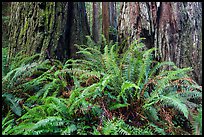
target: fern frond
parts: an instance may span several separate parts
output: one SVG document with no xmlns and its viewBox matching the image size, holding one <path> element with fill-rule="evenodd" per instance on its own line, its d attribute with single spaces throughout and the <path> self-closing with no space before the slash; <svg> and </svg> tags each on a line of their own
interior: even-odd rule
<svg viewBox="0 0 204 137">
<path fill-rule="evenodd" d="M 85 91 L 84 89 L 83 91 L 79 97 L 75 98 L 75 100 L 71 105 L 69 108 L 69 114 L 73 114 L 73 110 L 79 107 L 79 106 L 83 101 L 84 100 L 87 98 L 88 98 L 94 95 L 95 94 L 97 94 L 97 92 L 94 92 L 95 90 L 99 85 L 100 84 L 94 84 L 90 86 L 86 88 L 85 87 Z"/>
<path fill-rule="evenodd" d="M 62 116 L 67 117 L 68 108 L 67 107 L 67 103 L 65 99 L 53 97 L 48 97 L 44 99 L 46 105 L 47 104 L 54 104 L 55 106 L 55 107 L 51 109 L 54 109 L 62 115 Z"/>
<path fill-rule="evenodd" d="M 29 123 L 25 124 L 21 124 L 12 128 L 8 133 L 10 135 L 26 135 L 28 131 L 30 131 L 34 125 L 34 123 Z"/>
<path fill-rule="evenodd" d="M 40 128 L 48 126 L 46 125 L 56 126 L 60 126 L 64 124 L 64 123 L 61 117 L 57 117 L 51 116 L 53 117 L 48 117 L 45 119 L 43 119 L 37 122 L 32 129 L 33 130 L 39 129 Z"/>
<path fill-rule="evenodd" d="M 41 106 L 36 106 L 28 110 L 30 111 L 27 112 L 22 116 L 17 120 L 24 120 L 25 123 L 30 122 L 35 122 L 46 117 L 47 115 L 45 111 L 45 108 L 49 105 L 39 105 Z"/>
<path fill-rule="evenodd" d="M 153 134 L 151 130 L 147 127 L 143 129 L 144 128 L 138 128 L 131 126 L 127 124 L 121 119 L 113 118 L 113 120 L 105 120 L 104 122 L 104 126 L 102 132 L 103 130 L 103 134 L 108 135 L 151 135 Z"/>
<path fill-rule="evenodd" d="M 152 128 L 153 128 L 153 133 L 161 135 L 166 135 L 165 131 L 163 131 L 165 130 L 152 123 L 149 123 L 149 127 Z"/>
<path fill-rule="evenodd" d="M 46 118 L 41 120 L 36 123 L 33 123 L 26 127 L 25 126 L 25 124 L 21 124 L 18 126 L 17 126 L 15 130 L 20 129 L 20 130 L 24 129 L 25 131 L 25 127 L 27 130 L 22 134 L 27 135 L 25 134 L 30 135 L 35 135 L 46 134 L 44 133 L 48 134 L 52 134 L 56 132 L 60 132 L 57 129 L 57 127 L 59 127 L 63 125 L 64 123 L 62 119 L 62 118 L 54 116 L 50 117 L 50 116 Z"/>
<path fill-rule="evenodd" d="M 147 116 L 150 121 L 155 122 L 158 120 L 159 120 L 158 113 L 157 109 L 154 107 L 153 106 L 149 106 L 146 110 L 145 108 L 145 113 L 143 113 Z"/>
<path fill-rule="evenodd" d="M 2 120 L 2 135 L 8 135 L 8 133 L 12 128 L 12 127 L 14 124 L 14 117 L 13 119 L 14 115 L 10 112 L 12 111 L 9 111 L 6 116 L 6 118 L 5 116 Z"/>
<path fill-rule="evenodd" d="M 132 88 L 139 89 L 139 87 L 135 84 L 131 82 L 127 81 L 125 81 L 122 85 L 121 87 L 121 91 L 119 95 L 117 96 L 118 100 L 121 96 L 126 104 L 127 101 L 127 93 L 126 95 L 125 90 Z M 133 98 L 131 91 L 132 92 L 130 89 L 129 96 L 130 94 Z M 134 97 L 137 93 L 135 90 Z"/>
<path fill-rule="evenodd" d="M 158 62 L 157 65 L 154 66 L 151 70 L 149 74 L 150 79 L 152 76 L 156 71 L 157 70 L 163 66 L 165 65 L 170 66 L 176 67 L 174 63 L 173 62 L 169 62 L 165 61 L 166 62 Z"/>
<path fill-rule="evenodd" d="M 193 129 L 193 134 L 196 135 L 202 135 L 202 108 L 199 108 L 198 110 L 198 114 L 197 115 L 193 115 L 193 123 L 192 121 Z"/>
<path fill-rule="evenodd" d="M 16 63 L 19 63 L 15 66 L 17 67 L 23 65 L 32 63 L 38 59 L 39 59 L 40 55 L 41 54 L 34 54 L 34 55 L 22 58 L 21 60 Z M 18 66 L 18 64 L 19 64 L 19 65 Z"/>
<path fill-rule="evenodd" d="M 2 93 L 2 98 L 4 98 L 4 103 L 6 103 L 16 115 L 21 116 L 22 112 L 22 110 L 18 102 L 22 99 L 20 99 L 18 98 L 13 95 L 8 93 L 4 93 L 3 95 Z"/>
<path fill-rule="evenodd" d="M 145 52 L 143 55 L 143 62 L 141 68 L 140 66 L 140 71 L 139 76 L 137 81 L 137 85 L 139 86 L 142 80 L 145 78 L 144 84 L 145 83 L 146 83 L 148 79 L 149 69 L 150 71 L 150 66 L 152 62 L 151 59 L 152 61 L 151 53 L 155 50 L 157 49 L 155 48 L 151 48 L 153 49 L 150 49 L 146 51 Z"/>
<path fill-rule="evenodd" d="M 183 92 L 180 92 L 178 93 L 179 95 L 180 96 L 187 99 L 193 98 L 194 99 L 198 98 L 202 98 L 202 93 L 197 91 L 187 91 Z"/>
<path fill-rule="evenodd" d="M 163 78 L 159 79 L 157 84 L 159 85 L 155 87 L 155 91 L 159 93 L 165 91 L 165 88 L 171 85 L 170 82 L 171 81 L 178 79 L 187 75 L 185 74 L 191 70 L 191 68 L 184 68 L 182 69 L 173 70 L 162 72 L 158 75 L 158 77 L 162 77 Z"/>
<path fill-rule="evenodd" d="M 117 103 L 115 104 L 109 107 L 111 108 L 108 109 L 113 110 L 124 107 L 127 107 L 131 104 L 123 104 Z"/>
<path fill-rule="evenodd" d="M 177 98 L 179 97 L 175 95 L 169 95 L 163 96 L 164 95 L 160 96 L 160 100 L 161 100 L 163 105 L 167 106 L 171 106 L 183 113 L 186 118 L 188 119 L 188 116 L 189 112 L 187 107 L 181 98 Z"/>
<path fill-rule="evenodd" d="M 75 130 L 76 132 L 77 128 L 75 124 L 70 124 L 72 125 L 68 126 L 63 130 L 65 131 L 62 131 L 61 135 L 71 135 Z"/>
</svg>

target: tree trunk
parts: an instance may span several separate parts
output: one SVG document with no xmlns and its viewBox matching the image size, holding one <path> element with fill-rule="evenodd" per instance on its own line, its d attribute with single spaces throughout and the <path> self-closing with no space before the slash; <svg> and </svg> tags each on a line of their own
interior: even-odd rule
<svg viewBox="0 0 204 137">
<path fill-rule="evenodd" d="M 97 2 L 93 2 L 93 20 L 91 21 L 93 21 L 92 25 L 93 23 L 92 30 L 93 40 L 97 43 L 99 40 L 99 6 Z"/>
<path fill-rule="evenodd" d="M 10 11 L 9 13 L 10 8 L 10 4 L 11 6 L 10 2 L 2 2 L 2 43 L 6 40 L 8 39 L 8 23 L 10 14 L 9 16 Z M 2 44 L 3 46 L 5 45 L 3 44 Z"/>
<path fill-rule="evenodd" d="M 103 33 L 107 41 L 109 41 L 109 26 L 110 25 L 109 21 L 110 23 L 109 18 L 109 2 L 102 2 L 102 27 Z"/>
<path fill-rule="evenodd" d="M 88 22 L 85 6 L 85 3 L 83 2 L 73 2 L 73 7 L 70 9 L 73 10 L 72 17 L 67 19 L 72 21 L 70 29 L 72 30 L 68 31 L 68 34 L 70 34 L 70 36 L 68 40 L 70 39 L 70 42 L 67 42 L 71 45 L 67 46 L 71 49 L 69 51 L 70 57 L 74 58 L 78 58 L 76 54 L 77 49 L 75 48 L 74 44 L 86 44 L 86 36 L 89 35 L 90 35 L 90 28 Z M 71 12 L 72 11 L 68 11 L 69 15 Z M 65 26 L 69 26 L 69 24 Z M 65 39 L 67 39 L 66 36 Z"/>
<path fill-rule="evenodd" d="M 110 20 L 109 18 L 110 24 L 110 28 L 109 37 L 111 41 L 112 39 L 115 43 L 117 40 L 117 21 L 116 6 L 116 2 L 109 2 L 109 16 Z"/>
<path fill-rule="evenodd" d="M 142 37 L 147 39 L 143 41 L 148 49 L 154 47 L 158 48 L 158 52 L 155 52 L 155 56 L 158 60 L 163 61 L 172 61 L 179 67 L 191 67 L 194 69 L 191 74 L 194 80 L 201 85 L 202 83 L 202 40 L 201 38 L 202 34 L 201 29 L 202 31 L 202 7 L 201 2 L 124 2 L 121 6 L 121 11 L 119 19 L 119 37 L 120 41 L 124 38 L 130 37 L 129 42 L 138 39 Z"/>
<path fill-rule="evenodd" d="M 40 59 L 42 60 L 46 59 L 48 55 L 46 51 L 48 51 L 51 57 L 64 61 L 69 58 L 75 58 L 76 49 L 74 46 L 75 43 L 80 44 L 84 43 L 85 35 L 90 35 L 89 28 L 87 23 L 87 19 L 84 2 L 23 2 L 12 2 L 11 7 L 10 30 L 10 41 L 8 57 L 9 62 L 17 53 L 23 51 L 23 54 L 30 55 L 37 53 L 41 53 Z"/>
</svg>

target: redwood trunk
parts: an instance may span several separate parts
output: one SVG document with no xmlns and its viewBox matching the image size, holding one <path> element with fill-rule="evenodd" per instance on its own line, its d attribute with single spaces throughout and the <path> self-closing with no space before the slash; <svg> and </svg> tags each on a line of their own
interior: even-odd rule
<svg viewBox="0 0 204 137">
<path fill-rule="evenodd" d="M 129 42 L 138 39 L 142 37 L 147 39 L 143 41 L 148 49 L 154 47 L 158 48 L 158 52 L 154 53 L 156 58 L 161 61 L 172 61 L 179 67 L 191 67 L 194 69 L 191 75 L 195 81 L 202 85 L 202 36 L 202 23 L 202 7 L 201 2 L 123 2 L 121 6 L 121 11 L 119 19 L 119 39 L 121 40 L 125 38 L 130 37 Z"/>
<path fill-rule="evenodd" d="M 110 24 L 109 21 L 110 23 L 109 18 L 109 3 L 107 2 L 102 2 L 102 27 L 103 33 L 107 41 L 109 41 L 109 26 Z"/>
<path fill-rule="evenodd" d="M 99 40 L 99 6 L 97 2 L 93 2 L 93 20 L 91 21 L 93 21 L 92 25 L 93 23 L 92 30 L 93 40 L 97 43 Z"/>
</svg>

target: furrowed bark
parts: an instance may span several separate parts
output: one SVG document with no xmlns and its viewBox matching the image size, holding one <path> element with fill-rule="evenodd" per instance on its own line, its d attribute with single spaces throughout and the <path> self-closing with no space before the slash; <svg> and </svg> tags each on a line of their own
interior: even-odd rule
<svg viewBox="0 0 204 137">
<path fill-rule="evenodd" d="M 155 52 L 155 58 L 159 61 L 172 61 L 179 67 L 193 67 L 193 72 L 189 74 L 192 76 L 195 81 L 202 85 L 202 37 L 202 23 L 202 7 L 201 2 L 123 2 L 121 6 L 121 13 L 119 19 L 119 41 L 121 44 L 123 39 L 130 37 L 128 41 L 129 43 L 134 40 L 141 38 L 141 37 L 146 38 L 143 42 L 144 42 L 147 48 L 157 47 L 158 51 L 159 52 Z"/>
</svg>

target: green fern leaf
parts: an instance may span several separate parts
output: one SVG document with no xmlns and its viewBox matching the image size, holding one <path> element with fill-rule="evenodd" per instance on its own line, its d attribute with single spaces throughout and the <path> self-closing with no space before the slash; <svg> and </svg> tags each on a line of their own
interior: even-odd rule
<svg viewBox="0 0 204 137">
<path fill-rule="evenodd" d="M 122 84 L 121 89 L 121 91 L 119 95 L 118 94 L 117 98 L 120 98 L 120 96 L 123 96 L 125 92 L 125 90 L 129 89 L 134 87 L 136 89 L 140 89 L 137 85 L 131 82 L 126 81 Z M 134 95 L 138 94 L 136 93 L 136 91 Z"/>
<path fill-rule="evenodd" d="M 1 97 L 6 99 L 4 100 L 9 106 L 16 115 L 21 116 L 22 110 L 19 104 L 18 105 L 18 101 L 21 101 L 15 97 L 11 94 L 7 93 L 5 93 L 2 95 L 3 96 Z"/>
<path fill-rule="evenodd" d="M 113 110 L 124 107 L 127 107 L 131 104 L 122 104 L 119 103 L 115 104 L 108 109 Z"/>
<path fill-rule="evenodd" d="M 164 96 L 162 95 L 161 94 L 160 99 L 163 103 L 164 105 L 168 106 L 172 106 L 183 113 L 186 118 L 188 119 L 188 116 L 189 112 L 187 106 L 183 103 L 181 98 L 178 98 L 178 96 L 172 95 L 168 95 Z"/>
<path fill-rule="evenodd" d="M 71 124 L 71 125 L 66 127 L 65 130 L 60 134 L 63 135 L 72 135 L 70 134 L 77 130 L 77 128 L 75 124 Z"/>
</svg>

